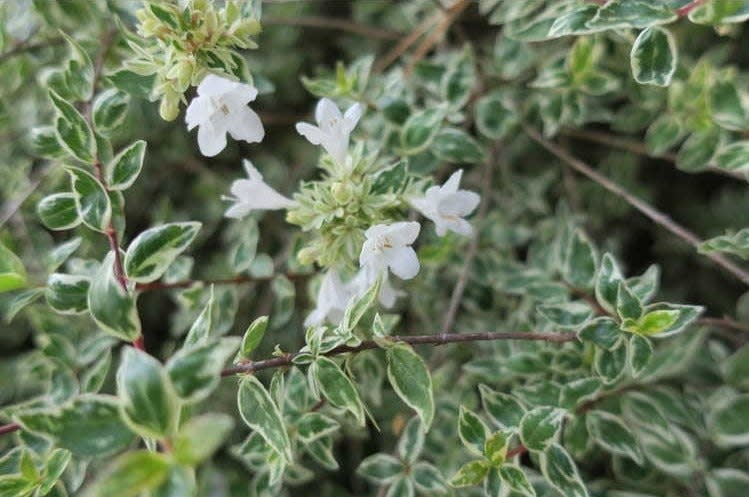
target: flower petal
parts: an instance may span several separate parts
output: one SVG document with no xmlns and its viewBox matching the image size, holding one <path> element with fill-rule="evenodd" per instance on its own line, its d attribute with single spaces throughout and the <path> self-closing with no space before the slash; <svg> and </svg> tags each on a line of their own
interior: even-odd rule
<svg viewBox="0 0 749 497">
<path fill-rule="evenodd" d="M 327 132 L 328 129 L 343 121 L 343 116 L 335 103 L 331 100 L 327 98 L 322 98 L 318 103 L 315 110 L 315 118 L 318 125 L 322 130 Z"/>
<path fill-rule="evenodd" d="M 250 143 L 259 142 L 264 138 L 265 132 L 263 125 L 258 115 L 248 107 L 242 106 L 241 108 L 233 110 L 229 115 L 228 130 L 232 137 L 236 140 L 242 140 Z"/>
<path fill-rule="evenodd" d="M 443 185 L 441 189 L 442 193 L 453 193 L 457 191 L 462 178 L 463 169 L 459 169 L 453 173 Z"/>
<path fill-rule="evenodd" d="M 480 202 L 480 197 L 477 193 L 465 190 L 460 190 L 460 191 L 444 196 L 439 204 L 438 210 L 440 214 L 445 215 L 463 217 L 474 211 Z"/>
<path fill-rule="evenodd" d="M 196 96 L 191 101 L 185 113 L 185 123 L 186 121 L 188 131 L 190 131 L 203 122 L 208 121 L 215 110 L 209 98 L 206 97 Z"/>
<path fill-rule="evenodd" d="M 215 156 L 225 148 L 227 143 L 226 132 L 224 129 L 220 129 L 214 126 L 209 122 L 205 122 L 200 125 L 198 132 L 198 143 L 200 151 L 204 156 L 211 157 Z"/>
<path fill-rule="evenodd" d="M 250 213 L 252 209 L 248 204 L 237 201 L 234 205 L 230 206 L 226 211 L 224 215 L 225 217 L 235 219 L 240 219 L 246 216 Z"/>
<path fill-rule="evenodd" d="M 228 93 L 237 88 L 238 83 L 227 78 L 219 76 L 210 72 L 209 74 L 204 77 L 197 89 L 199 95 L 204 96 L 217 96 L 226 93 Z"/>
<path fill-rule="evenodd" d="M 402 247 L 395 249 L 390 249 L 385 252 L 389 267 L 393 273 L 400 278 L 406 280 L 414 278 L 420 270 L 420 266 L 418 258 L 413 248 L 409 247 Z"/>
<path fill-rule="evenodd" d="M 362 115 L 364 111 L 364 106 L 357 102 L 351 106 L 345 111 L 344 118 L 344 131 L 347 133 L 351 133 L 356 126 Z"/>
<path fill-rule="evenodd" d="M 308 140 L 311 144 L 316 145 L 320 145 L 324 137 L 323 133 L 321 131 L 318 127 L 305 122 L 300 122 L 296 124 L 296 128 L 297 132 Z"/>
<path fill-rule="evenodd" d="M 403 246 L 412 244 L 418 236 L 421 226 L 418 222 L 413 221 L 409 222 L 397 222 L 390 225 L 387 235 L 391 239 L 392 243 L 398 246 Z"/>
</svg>

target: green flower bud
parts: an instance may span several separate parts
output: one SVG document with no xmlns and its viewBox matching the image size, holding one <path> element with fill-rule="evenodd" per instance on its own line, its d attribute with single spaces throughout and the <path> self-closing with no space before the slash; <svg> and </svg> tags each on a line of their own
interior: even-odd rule
<svg viewBox="0 0 749 497">
<path fill-rule="evenodd" d="M 301 250 L 297 253 L 297 258 L 301 264 L 306 265 L 312 264 L 319 256 L 319 251 L 312 247 L 306 247 Z"/>
<path fill-rule="evenodd" d="M 347 183 L 341 182 L 334 182 L 331 186 L 331 193 L 334 199 L 340 204 L 347 204 L 352 198 L 353 193 L 351 187 Z"/>
<path fill-rule="evenodd" d="M 166 121 L 171 121 L 175 119 L 179 114 L 179 94 L 167 93 L 162 97 L 159 108 L 159 113 L 162 118 Z"/>
</svg>

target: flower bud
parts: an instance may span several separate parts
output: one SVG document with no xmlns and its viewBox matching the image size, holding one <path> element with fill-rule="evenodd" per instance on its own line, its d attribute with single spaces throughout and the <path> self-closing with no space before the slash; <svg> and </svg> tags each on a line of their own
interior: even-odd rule
<svg viewBox="0 0 749 497">
<path fill-rule="evenodd" d="M 166 121 L 171 121 L 175 119 L 179 114 L 179 94 L 166 93 L 162 98 L 159 108 L 159 112 L 161 117 Z"/>
<path fill-rule="evenodd" d="M 319 255 L 318 251 L 312 247 L 306 247 L 298 251 L 297 258 L 301 264 L 306 265 L 312 264 L 318 257 Z"/>
<path fill-rule="evenodd" d="M 334 199 L 340 204 L 347 204 L 352 198 L 352 193 L 351 188 L 348 184 L 341 182 L 334 182 L 331 186 L 331 193 Z"/>
</svg>

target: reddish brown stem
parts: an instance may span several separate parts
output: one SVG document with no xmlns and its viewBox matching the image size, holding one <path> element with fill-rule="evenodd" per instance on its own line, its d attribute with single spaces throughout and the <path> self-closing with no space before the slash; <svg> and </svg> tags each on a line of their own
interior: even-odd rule
<svg viewBox="0 0 749 497">
<path fill-rule="evenodd" d="M 555 343 L 563 343 L 576 340 L 576 335 L 569 333 L 502 332 L 478 332 L 476 333 L 463 333 L 395 336 L 388 337 L 389 341 L 406 343 L 414 345 L 424 344 L 441 345 L 452 343 L 503 340 L 522 340 L 543 341 Z M 291 365 L 299 353 L 289 353 L 282 356 L 258 361 L 253 361 L 223 370 L 221 376 L 225 377 L 237 374 L 252 373 L 262 370 Z M 354 347 L 348 346 L 339 346 L 324 355 L 333 356 L 346 353 L 352 353 L 379 348 L 379 344 L 374 341 L 363 341 L 360 345 Z"/>
<path fill-rule="evenodd" d="M 689 15 L 691 11 L 704 4 L 707 0 L 692 0 L 691 2 L 684 6 L 676 10 L 676 14 L 680 17 L 685 17 Z"/>
<path fill-rule="evenodd" d="M 21 429 L 21 426 L 17 423 L 8 423 L 10 424 L 2 425 L 0 427 L 0 435 L 11 433 Z"/>
<path fill-rule="evenodd" d="M 145 351 L 144 337 L 141 333 L 134 341 L 133 339 L 132 345 L 135 349 L 143 351 Z"/>
<path fill-rule="evenodd" d="M 522 444 L 507 452 L 506 456 L 506 460 L 516 456 L 521 455 L 528 451 L 528 449 Z"/>
</svg>

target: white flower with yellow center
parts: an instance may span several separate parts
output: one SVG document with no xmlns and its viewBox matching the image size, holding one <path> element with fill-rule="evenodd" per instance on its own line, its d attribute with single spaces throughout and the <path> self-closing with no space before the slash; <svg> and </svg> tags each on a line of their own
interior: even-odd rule
<svg viewBox="0 0 749 497">
<path fill-rule="evenodd" d="M 424 197 L 412 199 L 409 203 L 425 216 L 434 222 L 437 235 L 444 236 L 448 230 L 466 236 L 472 236 L 473 229 L 469 222 L 463 218 L 475 210 L 480 201 L 480 197 L 476 192 L 458 189 L 463 171 L 462 169 L 452 174 L 448 180 L 441 186 L 433 186 L 427 189 Z"/>
<path fill-rule="evenodd" d="M 230 190 L 232 196 L 223 198 L 235 202 L 225 213 L 225 217 L 239 219 L 244 217 L 254 210 L 274 210 L 287 208 L 295 205 L 294 201 L 282 195 L 264 182 L 262 174 L 257 170 L 249 160 L 245 160 L 243 163 L 249 179 L 240 179 L 233 182 Z"/>
<path fill-rule="evenodd" d="M 389 225 L 379 224 L 371 227 L 365 231 L 366 238 L 361 251 L 359 261 L 361 267 L 368 267 L 376 273 L 384 269 L 388 268 L 398 277 L 405 280 L 414 278 L 419 271 L 420 265 L 416 253 L 411 246 L 418 236 L 420 229 L 420 224 L 416 222 L 397 222 Z"/>
</svg>

